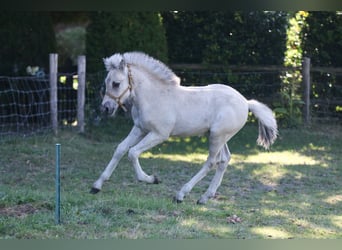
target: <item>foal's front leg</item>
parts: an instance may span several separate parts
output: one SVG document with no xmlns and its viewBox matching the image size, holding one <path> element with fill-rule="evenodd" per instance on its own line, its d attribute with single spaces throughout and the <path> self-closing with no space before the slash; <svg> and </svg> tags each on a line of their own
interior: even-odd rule
<svg viewBox="0 0 342 250">
<path fill-rule="evenodd" d="M 131 147 L 138 143 L 143 137 L 145 134 L 138 127 L 134 126 L 129 134 L 118 146 L 115 151 L 111 160 L 103 172 L 100 176 L 98 180 L 94 183 L 90 193 L 95 194 L 100 191 L 104 182 L 104 181 L 108 180 L 120 161 L 123 156 L 129 149 Z"/>
<path fill-rule="evenodd" d="M 128 155 L 129 158 L 132 163 L 135 170 L 137 179 L 140 181 L 145 181 L 143 182 L 158 184 L 159 180 L 155 176 L 151 175 L 147 175 L 142 169 L 138 159 L 141 154 L 142 153 L 148 150 L 166 140 L 168 137 L 163 136 L 158 133 L 154 132 L 150 132 L 136 145 L 129 150 Z"/>
</svg>

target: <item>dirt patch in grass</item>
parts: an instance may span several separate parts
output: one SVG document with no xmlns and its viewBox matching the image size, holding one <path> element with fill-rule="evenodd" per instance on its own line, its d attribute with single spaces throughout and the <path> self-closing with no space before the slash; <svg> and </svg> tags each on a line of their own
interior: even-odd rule
<svg viewBox="0 0 342 250">
<path fill-rule="evenodd" d="M 43 210 L 47 210 L 48 209 L 41 205 L 36 205 L 29 203 L 25 204 L 21 204 L 8 207 L 0 207 L 0 215 L 3 216 L 15 217 L 19 218 L 23 218 L 27 216 L 28 215 L 34 214 Z"/>
</svg>

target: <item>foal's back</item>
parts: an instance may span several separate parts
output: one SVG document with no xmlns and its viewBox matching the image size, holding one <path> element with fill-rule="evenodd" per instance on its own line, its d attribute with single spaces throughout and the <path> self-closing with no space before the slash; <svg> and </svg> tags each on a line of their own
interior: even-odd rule
<svg viewBox="0 0 342 250">
<path fill-rule="evenodd" d="M 246 99 L 237 91 L 229 86 L 218 84 L 211 85 L 200 87 L 188 87 L 178 86 L 176 91 L 173 108 L 175 109 L 170 112 L 176 112 L 174 128 L 170 135 L 179 136 L 186 136 L 202 134 L 213 129 L 214 125 L 217 129 L 220 126 L 224 127 L 229 130 L 240 128 L 244 125 L 247 119 L 248 109 L 248 105 Z"/>
</svg>

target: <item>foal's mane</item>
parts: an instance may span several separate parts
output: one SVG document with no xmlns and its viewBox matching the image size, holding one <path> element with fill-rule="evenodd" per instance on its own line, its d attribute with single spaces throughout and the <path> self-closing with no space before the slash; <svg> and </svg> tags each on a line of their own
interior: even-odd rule
<svg viewBox="0 0 342 250">
<path fill-rule="evenodd" d="M 180 85 L 180 78 L 168 67 L 160 61 L 144 53 L 140 52 L 127 52 L 123 54 L 116 53 L 109 58 L 105 58 L 105 65 L 108 70 L 115 68 L 119 68 L 122 61 L 127 64 L 137 66 L 154 75 L 167 84 Z"/>
</svg>

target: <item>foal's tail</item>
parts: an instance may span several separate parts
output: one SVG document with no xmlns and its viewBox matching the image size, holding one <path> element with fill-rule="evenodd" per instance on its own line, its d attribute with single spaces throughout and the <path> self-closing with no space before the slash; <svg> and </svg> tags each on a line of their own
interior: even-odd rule
<svg viewBox="0 0 342 250">
<path fill-rule="evenodd" d="M 248 106 L 250 111 L 258 118 L 259 122 L 259 135 L 257 140 L 257 144 L 264 147 L 266 149 L 267 149 L 273 144 L 276 139 L 278 134 L 277 123 L 275 118 L 272 112 L 272 110 L 265 105 L 255 100 L 248 100 Z"/>
</svg>

